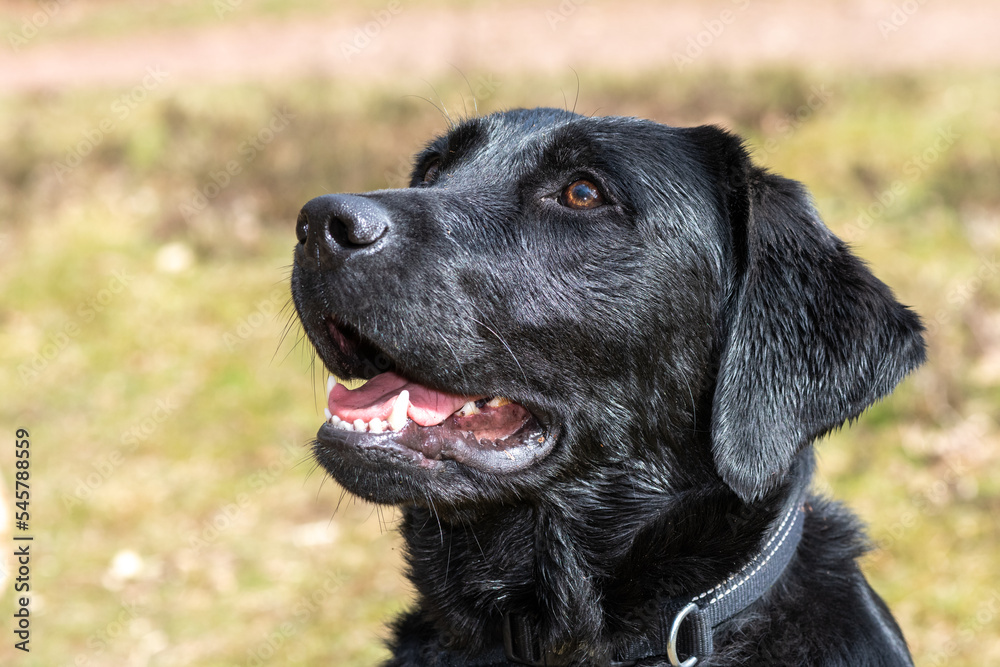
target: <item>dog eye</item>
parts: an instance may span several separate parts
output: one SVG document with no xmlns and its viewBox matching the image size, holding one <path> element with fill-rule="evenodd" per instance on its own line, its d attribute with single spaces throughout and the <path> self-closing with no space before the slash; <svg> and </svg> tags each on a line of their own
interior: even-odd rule
<svg viewBox="0 0 1000 667">
<path fill-rule="evenodd" d="M 603 197 L 595 185 L 591 182 L 587 180 L 582 179 L 574 182 L 567 186 L 560 195 L 559 202 L 564 206 L 574 209 L 590 209 L 603 205 L 604 201 Z"/>
<path fill-rule="evenodd" d="M 421 180 L 421 185 L 428 185 L 434 182 L 438 177 L 440 170 L 440 164 L 438 160 L 435 160 L 427 167 Z"/>
</svg>

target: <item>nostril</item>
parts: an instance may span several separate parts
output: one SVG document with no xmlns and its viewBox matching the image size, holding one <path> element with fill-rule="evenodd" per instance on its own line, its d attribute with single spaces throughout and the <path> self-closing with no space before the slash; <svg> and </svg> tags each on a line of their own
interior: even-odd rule
<svg viewBox="0 0 1000 667">
<path fill-rule="evenodd" d="M 331 222 L 331 226 L 337 222 L 342 223 L 346 231 L 346 236 L 349 242 L 357 246 L 371 245 L 384 235 L 388 226 L 383 216 L 371 211 L 356 211 L 354 216 L 338 216 Z"/>
<path fill-rule="evenodd" d="M 346 214 L 332 213 L 324 220 L 316 224 L 324 225 L 328 232 L 329 237 L 336 245 L 349 250 L 357 249 L 370 245 L 379 239 L 385 233 L 386 225 L 373 224 L 369 221 Z"/>
<path fill-rule="evenodd" d="M 311 200 L 302 208 L 297 221 L 297 236 L 299 243 L 308 247 L 314 245 L 317 253 L 352 251 L 374 244 L 389 232 L 391 221 L 390 213 L 382 204 L 365 196 L 349 195 L 324 195 Z"/>
<path fill-rule="evenodd" d="M 332 214 L 326 222 L 326 226 L 329 232 L 329 235 L 338 245 L 349 248 L 361 246 L 351 238 L 351 227 L 350 222 L 336 214 Z"/>
</svg>

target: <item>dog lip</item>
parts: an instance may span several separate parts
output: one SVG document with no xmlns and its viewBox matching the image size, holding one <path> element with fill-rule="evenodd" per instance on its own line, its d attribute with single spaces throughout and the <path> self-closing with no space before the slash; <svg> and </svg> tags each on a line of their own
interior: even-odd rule
<svg viewBox="0 0 1000 667">
<path fill-rule="evenodd" d="M 532 414 L 532 418 L 515 433 L 499 442 L 485 445 L 469 432 L 464 434 L 451 427 L 422 427 L 411 421 L 401 431 L 387 431 L 380 433 L 345 431 L 325 422 L 317 433 L 318 444 L 335 449 L 348 448 L 356 454 L 377 456 L 386 454 L 408 465 L 430 469 L 439 468 L 450 463 L 463 465 L 485 473 L 502 474 L 515 472 L 530 466 L 550 453 L 559 439 L 560 428 L 546 426 Z"/>
<path fill-rule="evenodd" d="M 327 329 L 333 342 L 340 352 L 346 356 L 353 354 L 357 349 L 359 343 L 355 340 L 349 339 L 348 335 L 343 331 L 341 326 L 338 325 L 332 317 L 327 317 Z"/>
<path fill-rule="evenodd" d="M 387 456 L 410 466 L 429 469 L 458 464 L 487 473 L 502 474 L 526 468 L 549 454 L 557 443 L 560 431 L 544 411 L 517 400 L 516 396 L 504 396 L 527 414 L 526 419 L 516 430 L 496 439 L 478 438 L 475 432 L 461 428 L 471 424 L 457 411 L 438 424 L 423 426 L 409 418 L 399 430 L 391 429 L 387 423 L 380 424 L 383 432 L 350 430 L 336 427 L 330 420 L 333 416 L 327 406 L 327 419 L 317 433 L 318 445 L 337 451 L 349 450 L 353 456 L 360 456 L 372 463 Z M 379 347 L 366 339 L 362 333 L 333 314 L 324 317 L 324 328 L 328 333 L 334 359 L 324 359 L 325 365 L 336 376 L 347 379 L 358 375 L 347 371 L 375 358 L 394 370 L 397 366 Z M 473 399 L 495 395 L 484 391 L 464 396 Z M 416 384 L 427 386 L 419 379 L 406 374 L 406 378 Z M 328 384 L 326 402 L 330 402 L 330 388 Z M 504 432 L 493 431 L 494 436 Z"/>
<path fill-rule="evenodd" d="M 332 314 L 325 317 L 325 328 L 335 349 L 346 359 L 356 359 L 362 357 L 362 347 L 370 345 L 353 326 L 337 318 Z"/>
<path fill-rule="evenodd" d="M 335 375 L 342 378 L 356 378 L 369 379 L 377 374 L 395 368 L 395 362 L 381 347 L 361 333 L 356 326 L 333 313 L 327 313 L 321 320 L 313 338 L 319 342 L 316 349 L 327 368 Z"/>
</svg>

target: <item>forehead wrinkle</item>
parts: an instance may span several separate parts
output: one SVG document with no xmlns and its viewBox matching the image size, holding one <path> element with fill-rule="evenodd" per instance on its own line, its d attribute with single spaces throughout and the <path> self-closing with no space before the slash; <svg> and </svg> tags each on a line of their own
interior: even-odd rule
<svg viewBox="0 0 1000 667">
<path fill-rule="evenodd" d="M 528 118 L 517 119 L 521 122 L 511 122 L 504 117 L 501 122 L 491 124 L 487 140 L 484 147 L 486 151 L 485 157 L 507 173 L 521 176 L 526 168 L 536 168 L 541 165 L 548 149 L 552 146 L 552 139 L 559 129 L 571 123 L 571 119 L 562 120 L 546 119 L 544 123 L 530 122 Z"/>
</svg>

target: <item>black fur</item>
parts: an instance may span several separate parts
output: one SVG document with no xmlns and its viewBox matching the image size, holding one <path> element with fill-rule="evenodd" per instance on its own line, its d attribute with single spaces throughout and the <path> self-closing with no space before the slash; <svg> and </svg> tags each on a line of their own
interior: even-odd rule
<svg viewBox="0 0 1000 667">
<path fill-rule="evenodd" d="M 812 477 L 812 442 L 884 396 L 925 357 L 919 320 L 822 224 L 801 185 L 753 166 L 739 139 L 715 127 L 674 128 L 631 118 L 587 118 L 556 109 L 514 110 L 464 121 L 418 156 L 411 188 L 364 193 L 366 213 L 321 224 L 306 213 L 301 217 L 292 288 L 301 321 L 324 362 L 336 374 L 367 378 L 387 368 L 434 388 L 460 394 L 508 397 L 529 409 L 547 429 L 551 450 L 529 464 L 498 473 L 448 461 L 422 467 L 398 453 L 317 441 L 316 458 L 347 490 L 375 502 L 401 505 L 410 577 L 418 593 L 414 609 L 396 622 L 390 666 L 464 664 L 499 646 L 503 613 L 531 614 L 537 619 L 545 644 L 573 665 L 604 665 L 626 637 L 643 632 L 635 611 L 665 597 L 698 593 L 720 581 L 750 558 L 787 497 Z M 814 497 L 809 500 L 803 539 L 791 564 L 768 594 L 715 632 L 716 652 L 698 665 L 911 665 L 900 631 L 855 564 L 865 547 L 860 526 L 846 509 Z M 557 195 L 581 177 L 597 184 L 607 203 L 594 209 L 568 209 Z M 325 323 L 331 314 L 359 344 L 352 355 L 337 350 Z M 662 656 L 638 664 L 668 665 Z"/>
</svg>

